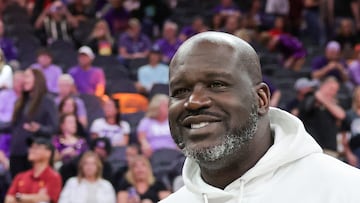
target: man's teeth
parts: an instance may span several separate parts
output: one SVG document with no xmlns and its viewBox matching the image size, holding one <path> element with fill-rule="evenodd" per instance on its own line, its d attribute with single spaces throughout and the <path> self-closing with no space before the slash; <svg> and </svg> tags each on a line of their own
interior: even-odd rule
<svg viewBox="0 0 360 203">
<path fill-rule="evenodd" d="M 191 129 L 197 129 L 205 127 L 210 124 L 208 123 L 210 122 L 202 122 L 198 124 L 191 124 Z"/>
</svg>

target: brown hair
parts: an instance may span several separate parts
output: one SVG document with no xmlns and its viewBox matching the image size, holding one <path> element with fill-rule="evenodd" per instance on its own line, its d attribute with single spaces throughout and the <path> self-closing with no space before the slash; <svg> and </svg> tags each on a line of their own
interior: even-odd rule
<svg viewBox="0 0 360 203">
<path fill-rule="evenodd" d="M 83 171 L 83 167 L 86 159 L 90 157 L 95 158 L 97 169 L 97 171 L 95 175 L 96 176 L 96 180 L 97 179 L 103 178 L 102 177 L 103 166 L 101 161 L 99 157 L 95 152 L 91 151 L 87 151 L 82 155 L 78 165 L 78 176 L 77 176 L 79 181 L 81 181 L 84 177 L 85 179 L 85 175 Z"/>
<path fill-rule="evenodd" d="M 77 119 L 77 104 L 75 98 L 71 96 L 67 96 L 65 97 L 61 100 L 59 105 L 58 110 L 61 114 L 63 113 L 62 110 L 67 100 L 72 99 L 74 103 L 74 110 L 73 115 L 74 113 Z"/>
<path fill-rule="evenodd" d="M 134 157 L 129 166 L 129 168 L 126 173 L 125 176 L 126 180 L 132 185 L 135 185 L 135 180 L 133 175 L 133 171 L 135 166 L 135 163 L 140 161 L 141 162 L 145 163 L 146 166 L 148 170 L 149 174 L 148 173 L 147 183 L 150 185 L 154 184 L 155 180 L 155 178 L 153 174 L 152 167 L 149 160 L 144 156 L 143 155 L 139 155 Z"/>
<path fill-rule="evenodd" d="M 43 74 L 40 70 L 34 69 L 29 69 L 31 68 L 27 69 L 29 70 L 33 73 L 34 77 L 34 85 L 31 92 L 31 99 L 30 96 L 30 92 L 27 92 L 23 90 L 21 95 L 19 99 L 16 101 L 12 121 L 15 122 L 20 115 L 22 113 L 20 112 L 24 110 L 25 103 L 29 100 L 30 100 L 30 104 L 29 109 L 26 115 L 26 116 L 30 118 L 30 117 L 35 116 L 34 115 L 40 106 L 41 101 L 46 94 L 47 92 L 46 80 Z"/>
</svg>

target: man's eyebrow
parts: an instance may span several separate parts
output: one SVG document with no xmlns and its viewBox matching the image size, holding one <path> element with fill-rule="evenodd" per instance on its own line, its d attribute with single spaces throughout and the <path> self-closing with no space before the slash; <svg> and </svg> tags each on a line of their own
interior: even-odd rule
<svg viewBox="0 0 360 203">
<path fill-rule="evenodd" d="M 228 80 L 232 79 L 233 77 L 233 73 L 221 71 L 210 71 L 212 72 L 207 72 L 203 73 L 205 79 L 206 78 L 222 78 Z M 187 81 L 185 80 L 187 79 L 182 76 L 177 75 L 173 77 L 172 77 L 169 82 L 169 85 L 172 86 L 176 84 L 181 81 Z"/>
</svg>

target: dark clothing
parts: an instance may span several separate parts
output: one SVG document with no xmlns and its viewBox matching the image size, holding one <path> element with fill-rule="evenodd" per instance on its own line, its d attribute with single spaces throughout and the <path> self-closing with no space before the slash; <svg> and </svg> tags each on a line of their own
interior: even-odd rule
<svg viewBox="0 0 360 203">
<path fill-rule="evenodd" d="M 341 130 L 343 131 L 347 131 L 351 133 L 351 137 L 349 143 L 350 148 L 354 151 L 355 150 L 360 148 L 360 115 L 359 115 L 352 109 L 351 109 L 346 112 L 346 116 L 343 121 L 342 123 Z"/>
<path fill-rule="evenodd" d="M 342 17 L 353 18 L 353 12 L 352 14 L 351 4 L 354 2 L 356 2 L 356 0 L 334 0 L 334 16 L 337 17 Z"/>
<path fill-rule="evenodd" d="M 9 160 L 10 166 L 10 173 L 12 178 L 13 178 L 18 174 L 21 172 L 28 170 L 31 168 L 31 163 L 28 161 L 27 156 L 10 156 Z"/>
<path fill-rule="evenodd" d="M 165 186 L 162 182 L 158 181 L 155 181 L 155 183 L 149 187 L 147 191 L 146 192 L 142 194 L 138 193 L 138 196 L 139 194 L 141 200 L 148 199 L 152 201 L 152 202 L 156 202 L 160 201 L 158 194 L 161 191 L 167 190 Z M 134 187 L 125 179 L 123 179 L 119 184 L 118 188 L 117 189 L 118 193 L 120 191 L 126 191 Z"/>
<path fill-rule="evenodd" d="M 303 122 L 306 129 L 314 138 L 319 144 L 322 148 L 335 151 L 337 150 L 337 140 L 336 138 L 338 130 L 336 123 L 336 118 L 323 106 L 317 102 L 314 93 L 309 93 L 300 104 L 299 111 L 299 117 Z"/>
<path fill-rule="evenodd" d="M 27 151 L 28 149 L 26 141 L 28 138 L 34 135 L 41 136 L 49 136 L 53 135 L 56 131 L 58 127 L 58 113 L 55 104 L 53 100 L 50 96 L 46 95 L 42 99 L 36 111 L 30 119 L 25 111 L 29 110 L 28 109 L 31 101 L 29 100 L 26 102 L 24 107 L 17 117 L 17 118 L 13 125 L 12 130 L 12 140 L 10 150 L 10 154 L 13 156 L 22 156 L 27 155 Z M 24 129 L 23 125 L 30 122 L 38 122 L 41 126 L 38 132 L 32 133 Z"/>
</svg>

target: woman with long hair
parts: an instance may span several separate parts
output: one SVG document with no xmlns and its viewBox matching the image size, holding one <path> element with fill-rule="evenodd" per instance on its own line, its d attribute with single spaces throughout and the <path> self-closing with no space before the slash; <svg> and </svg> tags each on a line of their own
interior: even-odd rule
<svg viewBox="0 0 360 203">
<path fill-rule="evenodd" d="M 134 202 L 139 203 L 155 203 L 167 197 L 170 193 L 162 182 L 156 180 L 153 174 L 151 165 L 148 159 L 145 156 L 139 155 L 134 157 L 129 164 L 129 168 L 125 175 L 124 179 L 119 183 L 117 197 L 117 203 L 132 203 Z"/>
<path fill-rule="evenodd" d="M 359 163 L 360 156 L 360 86 L 358 86 L 353 90 L 353 95 L 352 108 L 346 112 L 346 116 L 343 121 L 342 126 L 342 137 L 342 141 L 344 148 L 345 155 L 348 163 L 353 166 L 360 168 L 360 161 Z M 349 134 L 345 133 L 349 131 Z M 351 136 L 346 136 L 349 135 Z"/>
<path fill-rule="evenodd" d="M 102 172 L 103 166 L 101 160 L 95 152 L 89 151 L 82 155 L 78 167 L 78 176 L 70 178 L 66 183 L 60 195 L 58 203 L 116 203 L 116 197 L 115 192 L 110 182 L 102 178 Z"/>
<path fill-rule="evenodd" d="M 104 118 L 99 118 L 94 121 L 91 126 L 90 131 L 92 139 L 99 137 L 106 137 L 110 140 L 113 147 L 126 146 L 129 142 L 130 125 L 125 121 L 121 120 L 121 115 L 119 112 L 119 107 L 117 101 L 110 98 L 103 101 L 103 108 L 105 116 Z"/>
<path fill-rule="evenodd" d="M 113 55 L 116 50 L 116 45 L 110 31 L 108 24 L 105 20 L 99 20 L 95 25 L 93 30 L 90 36 L 89 37 L 87 45 L 97 54 L 102 56 L 106 56 Z"/>
<path fill-rule="evenodd" d="M 161 94 L 157 94 L 152 98 L 145 116 L 140 122 L 137 130 L 139 143 L 140 143 L 142 152 L 145 156 L 150 157 L 156 150 L 161 149 L 167 148 L 174 149 L 178 149 L 171 136 L 170 131 L 168 120 L 168 110 L 169 96 Z"/>
<path fill-rule="evenodd" d="M 60 134 L 54 138 L 53 142 L 56 149 L 57 155 L 58 160 L 60 160 L 64 163 L 65 163 L 72 160 L 79 155 L 87 150 L 88 147 L 85 139 L 80 137 L 76 134 L 77 130 L 76 121 L 76 117 L 74 114 L 68 113 L 60 116 Z"/>
<path fill-rule="evenodd" d="M 52 98 L 47 93 L 46 81 L 43 75 L 39 70 L 27 69 L 24 73 L 23 90 L 15 105 L 12 121 L 12 139 L 10 149 L 10 170 L 13 177 L 20 172 L 29 169 L 30 165 L 27 159 L 27 150 L 28 152 L 27 140 L 32 136 L 42 136 L 50 138 L 56 131 L 58 124 L 58 112 Z"/>
</svg>

